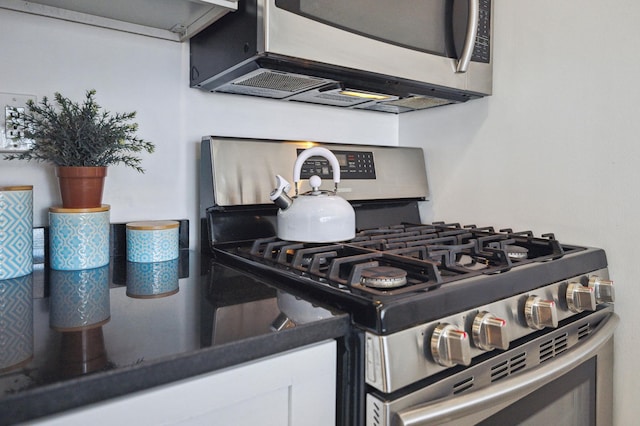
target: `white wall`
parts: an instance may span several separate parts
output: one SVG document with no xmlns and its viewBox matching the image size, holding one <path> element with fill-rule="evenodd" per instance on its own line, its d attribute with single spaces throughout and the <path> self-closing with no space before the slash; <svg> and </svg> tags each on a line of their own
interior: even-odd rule
<svg viewBox="0 0 640 426">
<path fill-rule="evenodd" d="M 630 0 L 607 2 L 591 0 L 539 1 L 495 0 L 494 64 L 494 96 L 478 101 L 400 116 L 400 145 L 421 145 L 426 148 L 432 197 L 430 213 L 434 219 L 532 230 L 538 235 L 552 231 L 560 241 L 605 248 L 608 256 L 610 273 L 616 284 L 616 310 L 622 320 L 616 334 L 615 377 L 615 425 L 637 424 L 640 396 L 637 355 L 640 350 L 640 340 L 634 329 L 640 322 L 640 313 L 633 300 L 640 300 L 640 288 L 636 282 L 640 269 L 635 245 L 640 239 L 640 192 L 636 186 L 640 184 L 640 154 L 638 109 L 640 64 L 638 54 L 640 3 Z"/>
<path fill-rule="evenodd" d="M 640 299 L 640 289 L 632 279 L 640 273 L 633 246 L 640 233 L 634 221 L 640 212 L 640 198 L 634 186 L 640 182 L 637 106 L 640 60 L 635 53 L 638 34 L 635 18 L 640 15 L 640 4 L 630 0 L 613 2 L 568 0 L 556 1 L 494 0 L 496 21 L 494 37 L 495 81 L 492 98 L 399 116 L 352 111 L 204 93 L 188 87 L 188 45 L 0 10 L 0 92 L 49 95 L 56 91 L 79 99 L 87 88 L 96 88 L 98 101 L 110 111 L 138 111 L 139 136 L 157 143 L 157 153 L 144 158 L 145 175 L 122 167 L 110 167 L 104 201 L 112 205 L 112 222 L 186 217 L 192 221 L 192 247 L 197 243 L 197 143 L 202 135 L 310 139 L 331 142 L 418 145 L 426 147 L 432 196 L 427 209 L 432 218 L 533 230 L 537 235 L 553 231 L 561 241 L 603 247 L 608 253 L 610 271 L 617 284 L 616 309 L 623 319 L 617 334 L 615 407 L 616 425 L 634 424 L 640 392 L 634 382 L 638 375 L 635 360 L 640 342 L 632 330 L 640 316 L 631 301 Z M 60 202 L 51 166 L 0 160 L 0 185 L 34 184 L 35 225 L 45 225 L 47 208 Z"/>
<path fill-rule="evenodd" d="M 153 155 L 144 154 L 143 166 L 147 172 L 142 175 L 123 166 L 109 167 L 103 202 L 111 205 L 111 222 L 124 222 L 136 220 L 186 218 L 191 220 L 191 247 L 196 247 L 198 236 L 198 198 L 197 189 L 199 142 L 202 136 L 211 135 L 282 139 L 305 139 L 328 142 L 348 142 L 396 145 L 398 136 L 397 119 L 394 115 L 359 111 L 346 111 L 311 105 L 292 105 L 276 101 L 203 92 L 189 87 L 188 79 L 189 61 L 188 43 L 182 44 L 0 9 L 0 93 L 34 94 L 39 100 L 56 92 L 81 101 L 86 89 L 97 89 L 97 101 L 108 110 L 115 112 L 137 111 L 138 136 L 156 143 L 157 149 Z M 61 204 L 53 167 L 43 164 L 3 160 L 0 154 L 0 185 L 34 184 L 34 225 L 48 224 L 47 211 L 50 206 Z"/>
</svg>

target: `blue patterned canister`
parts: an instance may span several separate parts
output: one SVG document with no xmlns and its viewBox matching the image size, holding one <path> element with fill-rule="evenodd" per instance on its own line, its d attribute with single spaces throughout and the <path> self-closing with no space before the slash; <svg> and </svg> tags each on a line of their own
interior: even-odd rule
<svg viewBox="0 0 640 426">
<path fill-rule="evenodd" d="M 145 221 L 127 223 L 126 228 L 127 260 L 131 262 L 160 262 L 179 258 L 179 223 L 176 221 Z"/>
<path fill-rule="evenodd" d="M 109 264 L 109 239 L 110 231 L 109 214 L 110 206 L 104 205 L 98 208 L 90 208 L 74 209 L 55 207 L 49 208 L 50 232 L 50 254 L 51 268 L 57 270 L 78 270 L 95 268 Z"/>
<path fill-rule="evenodd" d="M 0 280 L 13 278 L 27 275 L 31 273 L 33 269 L 33 209 L 32 186 L 0 186 Z"/>
<path fill-rule="evenodd" d="M 165 297 L 177 293 L 179 289 L 178 259 L 168 260 L 170 261 L 158 262 L 127 262 L 127 288 L 126 292 L 127 296 L 134 298 L 152 298 Z"/>
<path fill-rule="evenodd" d="M 73 271 L 50 270 L 50 327 L 59 331 L 74 331 L 101 326 L 110 320 L 109 273 L 109 265 L 97 268 Z"/>
<path fill-rule="evenodd" d="M 34 349 L 33 302 L 33 290 L 32 273 L 24 276 L 0 281 L 0 373 L 19 368 L 28 364 L 33 357 Z"/>
</svg>

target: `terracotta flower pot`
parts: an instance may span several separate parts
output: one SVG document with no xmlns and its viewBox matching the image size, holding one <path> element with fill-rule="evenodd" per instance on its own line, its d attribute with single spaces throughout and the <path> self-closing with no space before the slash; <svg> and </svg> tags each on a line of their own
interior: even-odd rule
<svg viewBox="0 0 640 426">
<path fill-rule="evenodd" d="M 56 169 L 56 176 L 58 177 L 63 206 L 65 208 L 95 208 L 102 206 L 102 198 L 104 182 L 107 172 L 107 167 L 84 167 L 58 166 Z"/>
</svg>

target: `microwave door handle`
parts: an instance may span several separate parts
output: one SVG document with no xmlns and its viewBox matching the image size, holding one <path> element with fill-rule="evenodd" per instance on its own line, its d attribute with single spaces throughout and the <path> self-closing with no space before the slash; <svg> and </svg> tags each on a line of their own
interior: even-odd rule
<svg viewBox="0 0 640 426">
<path fill-rule="evenodd" d="M 461 55 L 457 62 L 456 73 L 463 73 L 467 72 L 473 53 L 478 29 L 479 15 L 479 0 L 469 0 L 469 9 L 467 25 L 466 37 Z"/>
<path fill-rule="evenodd" d="M 505 380 L 473 392 L 448 399 L 414 406 L 398 412 L 394 425 L 401 426 L 436 425 L 454 422 L 458 426 L 469 424 L 473 425 L 493 415 L 512 403 L 524 397 L 568 372 L 583 362 L 593 357 L 610 339 L 619 321 L 619 317 L 615 313 L 611 313 L 607 318 L 603 319 L 594 332 L 583 344 L 570 349 L 552 361 Z"/>
</svg>

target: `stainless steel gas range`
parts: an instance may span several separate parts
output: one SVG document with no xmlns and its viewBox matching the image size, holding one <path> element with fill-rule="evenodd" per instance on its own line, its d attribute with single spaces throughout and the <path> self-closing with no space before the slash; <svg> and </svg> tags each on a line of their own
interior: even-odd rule
<svg viewBox="0 0 640 426">
<path fill-rule="evenodd" d="M 548 420 L 560 425 L 606 425 L 612 423 L 612 339 L 618 319 L 613 311 L 614 291 L 604 250 L 562 243 L 551 233 L 536 236 L 531 232 L 446 222 L 421 223 L 419 204 L 429 195 L 423 152 L 415 148 L 205 137 L 202 142 L 200 194 L 203 250 L 212 253 L 219 262 L 232 264 L 303 297 L 350 313 L 354 331 L 344 339 L 338 361 L 338 424 L 350 425 L 513 424 L 542 424 Z M 357 235 L 351 240 L 332 243 L 313 243 L 277 239 L 276 208 L 268 198 L 277 174 L 287 177 L 300 151 L 312 145 L 328 147 L 339 159 L 342 178 L 338 192 L 355 207 Z M 312 156 L 303 167 L 307 175 L 332 176 L 328 161 Z"/>
</svg>

